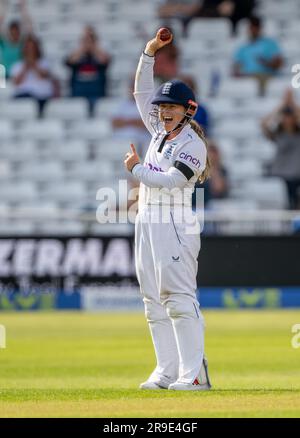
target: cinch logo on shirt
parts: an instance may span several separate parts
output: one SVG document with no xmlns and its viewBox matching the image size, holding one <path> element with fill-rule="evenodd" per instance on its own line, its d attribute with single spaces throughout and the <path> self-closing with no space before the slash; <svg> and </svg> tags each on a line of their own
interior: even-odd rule
<svg viewBox="0 0 300 438">
<path fill-rule="evenodd" d="M 181 152 L 179 156 L 179 158 L 181 158 L 192 163 L 193 164 L 198 168 L 200 168 L 201 165 L 200 160 L 194 157 L 189 154 L 184 153 L 186 152 Z"/>
<path fill-rule="evenodd" d="M 162 169 L 159 167 L 157 167 L 153 165 L 150 163 L 145 162 L 145 165 L 149 167 L 151 171 L 152 170 L 158 172 L 164 172 L 163 169 Z"/>
<path fill-rule="evenodd" d="M 171 86 L 172 88 L 172 84 L 171 82 L 167 82 L 164 86 L 162 90 L 162 94 L 169 94 L 170 92 Z"/>
</svg>

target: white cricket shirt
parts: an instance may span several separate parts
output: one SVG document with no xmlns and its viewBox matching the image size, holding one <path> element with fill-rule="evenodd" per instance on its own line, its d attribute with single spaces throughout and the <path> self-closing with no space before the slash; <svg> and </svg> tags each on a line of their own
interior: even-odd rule
<svg viewBox="0 0 300 438">
<path fill-rule="evenodd" d="M 194 190 L 195 183 L 206 167 L 206 148 L 204 143 L 191 127 L 188 123 L 175 138 L 166 141 L 162 148 L 160 148 L 162 142 L 167 132 L 157 135 L 150 123 L 150 118 L 149 113 L 154 107 L 151 103 L 155 93 L 154 88 L 153 73 L 154 58 L 142 53 L 137 69 L 134 95 L 141 117 L 152 136 L 151 142 L 147 151 L 143 165 L 139 164 L 135 165 L 132 171 L 133 175 L 141 182 L 139 196 L 139 208 L 152 204 L 163 204 L 191 206 L 191 197 Z M 183 172 L 176 167 L 182 163 L 187 172 Z M 155 188 L 160 190 L 152 190 Z"/>
</svg>

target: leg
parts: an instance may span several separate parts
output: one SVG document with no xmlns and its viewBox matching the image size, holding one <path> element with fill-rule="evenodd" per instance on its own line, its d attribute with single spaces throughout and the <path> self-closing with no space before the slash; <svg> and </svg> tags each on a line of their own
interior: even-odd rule
<svg viewBox="0 0 300 438">
<path fill-rule="evenodd" d="M 179 375 L 177 382 L 192 384 L 199 375 L 202 365 L 204 357 L 204 321 L 197 302 L 188 296 L 181 294 L 170 294 L 169 298 L 166 300 L 165 305 L 169 316 L 172 322 L 180 358 Z"/>
<path fill-rule="evenodd" d="M 289 198 L 289 208 L 293 210 L 293 209 L 297 209 L 298 205 L 299 197 L 298 192 L 300 185 L 300 180 L 298 180 L 294 179 L 296 180 L 286 180 L 286 184 Z"/>
<path fill-rule="evenodd" d="M 174 336 L 173 327 L 165 309 L 160 302 L 144 297 L 145 313 L 149 327 L 155 351 L 157 366 L 151 375 L 148 380 L 152 382 L 159 382 L 167 388 L 173 382 L 177 380 L 179 361 L 176 341 Z"/>
<path fill-rule="evenodd" d="M 39 113 L 39 117 L 41 118 L 43 117 L 45 105 L 47 104 L 48 100 L 46 99 L 38 99 L 37 101 Z"/>
<path fill-rule="evenodd" d="M 154 248 L 158 248 L 155 255 L 156 263 L 159 268 L 159 282 L 161 298 L 169 317 L 172 322 L 180 360 L 178 383 L 192 385 L 197 378 L 200 384 L 207 382 L 201 381 L 200 372 L 203 366 L 204 352 L 204 322 L 195 293 L 196 287 L 196 279 L 198 264 L 197 260 L 200 247 L 200 234 L 186 234 L 186 227 L 184 223 L 175 223 L 172 217 L 170 223 L 152 227 L 152 239 L 154 243 Z"/>
<path fill-rule="evenodd" d="M 157 366 L 149 378 L 148 382 L 157 382 L 166 388 L 177 379 L 178 367 L 179 360 L 176 343 L 172 326 L 165 309 L 161 303 L 156 281 L 156 270 L 153 259 L 149 238 L 149 230 L 148 232 L 149 223 L 142 223 L 139 214 L 136 220 L 136 228 L 135 232 L 136 240 L 135 253 L 136 269 L 145 308 L 145 313 L 148 323 L 155 351 Z"/>
<path fill-rule="evenodd" d="M 96 97 L 88 97 L 88 110 L 89 116 L 90 118 L 94 117 L 95 107 L 98 100 L 98 98 Z"/>
</svg>

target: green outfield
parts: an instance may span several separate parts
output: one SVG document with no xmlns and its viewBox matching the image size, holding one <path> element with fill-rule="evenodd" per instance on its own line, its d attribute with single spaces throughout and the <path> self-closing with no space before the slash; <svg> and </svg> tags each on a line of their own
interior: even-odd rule
<svg viewBox="0 0 300 438">
<path fill-rule="evenodd" d="M 0 417 L 220 417 L 275 417 L 282 416 L 300 417 L 300 349 L 293 349 L 291 345 L 291 326 L 300 322 L 300 311 L 205 311 L 207 325 L 206 344 L 213 390 L 209 392 L 184 393 L 163 391 L 148 391 L 142 392 L 137 389 L 140 382 L 146 379 L 154 366 L 154 357 L 146 323 L 142 313 L 93 314 L 68 312 L 58 313 L 0 313 L 0 324 L 5 325 L 7 333 L 7 349 L 0 349 Z"/>
</svg>

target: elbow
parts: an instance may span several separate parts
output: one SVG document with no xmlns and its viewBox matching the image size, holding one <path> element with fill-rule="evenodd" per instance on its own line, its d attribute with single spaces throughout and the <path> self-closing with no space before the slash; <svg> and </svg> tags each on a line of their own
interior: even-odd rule
<svg viewBox="0 0 300 438">
<path fill-rule="evenodd" d="M 163 186 L 162 185 L 162 189 L 164 187 L 168 189 L 169 190 L 177 189 L 182 190 L 184 187 L 186 183 L 186 181 L 179 182 L 172 179 L 168 181 L 168 183 Z"/>
</svg>

